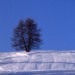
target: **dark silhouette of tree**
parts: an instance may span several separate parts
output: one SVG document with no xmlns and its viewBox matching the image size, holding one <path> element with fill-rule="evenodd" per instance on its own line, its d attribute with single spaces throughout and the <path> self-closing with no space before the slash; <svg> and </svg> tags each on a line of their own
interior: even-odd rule
<svg viewBox="0 0 75 75">
<path fill-rule="evenodd" d="M 27 21 L 20 20 L 19 24 L 18 25 L 14 30 L 14 34 L 12 40 L 12 46 L 17 50 L 25 50 L 26 52 L 30 52 L 31 48 L 32 49 L 40 48 L 39 47 L 42 41 L 40 37 L 40 29 L 38 29 L 37 25 L 34 20 L 29 18 L 30 19 L 25 20 Z"/>
</svg>

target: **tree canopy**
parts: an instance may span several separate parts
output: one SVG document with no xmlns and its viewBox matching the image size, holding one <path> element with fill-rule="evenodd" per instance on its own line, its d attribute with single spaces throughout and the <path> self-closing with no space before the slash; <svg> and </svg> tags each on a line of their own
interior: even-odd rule
<svg viewBox="0 0 75 75">
<path fill-rule="evenodd" d="M 24 21 L 22 20 L 20 20 L 16 28 L 14 28 L 13 32 L 12 43 L 12 47 L 13 47 L 17 50 L 25 50 L 26 52 L 30 52 L 31 49 L 35 49 L 40 47 L 38 46 L 40 46 L 42 41 L 40 37 L 41 36 L 40 33 L 41 30 L 37 27 L 37 23 L 35 23 L 35 21 L 33 19 L 29 18 L 28 19 Z"/>
</svg>

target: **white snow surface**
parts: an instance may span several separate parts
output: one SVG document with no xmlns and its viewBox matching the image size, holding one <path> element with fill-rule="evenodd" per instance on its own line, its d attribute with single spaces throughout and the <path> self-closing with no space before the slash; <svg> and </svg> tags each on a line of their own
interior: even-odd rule
<svg viewBox="0 0 75 75">
<path fill-rule="evenodd" d="M 75 71 L 75 51 L 32 51 L 28 53 L 29 52 L 23 52 L 25 51 L 21 52 L 0 52 L 0 71 L 3 72 L 1 71 L 10 72 L 21 72 L 21 71 L 25 72 L 30 71 L 30 72 L 32 71 L 36 72 L 34 71 L 39 71 L 37 72 L 42 71 Z"/>
</svg>

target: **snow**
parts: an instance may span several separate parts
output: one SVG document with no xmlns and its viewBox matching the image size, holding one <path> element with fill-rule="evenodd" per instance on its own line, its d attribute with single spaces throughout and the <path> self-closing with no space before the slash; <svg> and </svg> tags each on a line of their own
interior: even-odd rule
<svg viewBox="0 0 75 75">
<path fill-rule="evenodd" d="M 12 57 L 20 56 L 24 56 L 28 57 L 28 54 L 24 52 L 25 53 L 18 53 L 20 52 L 13 54 Z"/>
<path fill-rule="evenodd" d="M 0 71 L 3 71 L 4 70 L 1 66 L 0 69 Z"/>
<path fill-rule="evenodd" d="M 10 71 L 0 72 L 0 75 L 75 75 L 75 71 L 63 71 L 59 70 L 61 71 L 27 71 L 15 72 L 12 71 L 11 73 Z"/>
<path fill-rule="evenodd" d="M 21 52 L 4 52 L 2 53 L 1 51 L 0 56 L 0 75 L 21 75 L 21 74 L 23 75 L 25 73 L 27 75 L 75 75 L 75 71 L 74 73 L 75 69 L 75 51 L 54 51 L 50 50 L 52 51 L 32 51 L 28 53 L 29 52 L 23 52 L 25 51 Z"/>
</svg>

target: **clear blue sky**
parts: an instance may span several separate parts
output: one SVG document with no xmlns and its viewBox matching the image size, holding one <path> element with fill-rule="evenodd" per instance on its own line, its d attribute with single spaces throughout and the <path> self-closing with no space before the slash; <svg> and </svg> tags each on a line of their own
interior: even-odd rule
<svg viewBox="0 0 75 75">
<path fill-rule="evenodd" d="M 15 26 L 17 26 L 19 20 L 21 19 L 25 19 L 30 17 L 34 19 L 38 24 L 38 25 L 42 30 L 41 35 L 42 33 L 43 45 L 42 44 L 41 49 L 48 50 L 50 49 L 55 50 L 75 50 L 75 0 L 0 0 L 0 51 L 6 52 L 7 51 L 15 51 L 11 46 L 11 39 L 13 30 Z"/>
</svg>

